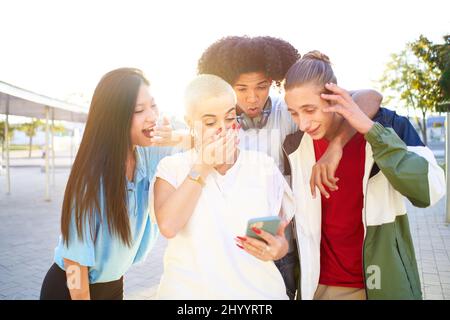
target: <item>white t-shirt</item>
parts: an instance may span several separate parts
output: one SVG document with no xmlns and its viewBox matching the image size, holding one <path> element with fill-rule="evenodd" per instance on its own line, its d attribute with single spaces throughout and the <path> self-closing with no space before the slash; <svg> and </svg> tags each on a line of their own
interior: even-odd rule
<svg viewBox="0 0 450 320">
<path fill-rule="evenodd" d="M 254 150 L 266 153 L 273 158 L 276 164 L 282 173 L 284 173 L 284 167 L 282 145 L 287 135 L 288 135 L 297 131 L 298 127 L 293 120 L 289 112 L 282 96 L 278 95 L 271 95 L 270 97 L 272 109 L 265 126 L 260 129 L 256 128 L 252 128 L 245 130 L 241 129 L 239 133 L 240 143 L 240 148 L 247 150 Z"/>
<path fill-rule="evenodd" d="M 295 208 L 291 190 L 271 158 L 263 153 L 252 151 L 240 151 L 237 161 L 223 176 L 214 171 L 208 176 L 195 209 L 187 224 L 174 238 L 169 239 L 164 259 L 164 270 L 158 290 L 158 299 L 288 299 L 283 279 L 274 263 L 261 261 L 236 246 L 234 237 L 245 235 L 248 219 L 266 216 L 278 215 L 281 209 L 286 219 L 290 220 L 294 214 Z M 155 176 L 165 180 L 177 189 L 186 178 L 196 158 L 195 150 L 185 152 L 164 158 L 159 164 Z"/>
</svg>

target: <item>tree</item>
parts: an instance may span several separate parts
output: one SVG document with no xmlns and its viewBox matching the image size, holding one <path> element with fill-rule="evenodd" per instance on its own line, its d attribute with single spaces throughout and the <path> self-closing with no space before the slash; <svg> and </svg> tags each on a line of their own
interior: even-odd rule
<svg viewBox="0 0 450 320">
<path fill-rule="evenodd" d="M 438 82 L 440 89 L 439 93 L 441 102 L 445 100 L 450 98 L 450 85 L 449 81 L 450 73 L 450 35 L 444 36 L 445 44 L 433 44 L 425 38 L 421 36 L 419 40 L 412 48 L 413 52 L 432 68 L 436 68 L 440 70 L 441 74 Z"/>
<path fill-rule="evenodd" d="M 444 38 L 444 44 L 435 45 L 436 55 L 435 59 L 437 64 L 439 68 L 442 72 L 441 78 L 439 80 L 439 84 L 441 88 L 444 102 L 449 103 L 450 101 L 450 35 L 446 35 Z M 447 111 L 449 110 L 444 110 Z"/>
<path fill-rule="evenodd" d="M 0 121 L 0 142 L 2 145 L 5 141 L 5 121 Z M 9 123 L 8 130 L 8 135 L 9 139 L 11 139 L 13 135 L 13 130 L 14 132 L 15 127 L 10 124 Z"/>
<path fill-rule="evenodd" d="M 53 124 L 55 125 L 51 125 L 50 129 L 53 133 L 55 135 L 62 135 L 67 134 L 68 131 L 64 125 L 58 124 Z"/>
<path fill-rule="evenodd" d="M 25 123 L 19 125 L 19 130 L 23 131 L 29 138 L 29 158 L 31 158 L 32 148 L 32 144 L 33 138 L 36 134 L 37 130 L 42 127 L 43 127 L 44 124 L 40 119 L 32 118 L 31 122 Z"/>
<path fill-rule="evenodd" d="M 437 64 L 433 59 L 436 55 L 436 48 L 427 38 L 421 35 L 418 40 L 407 44 L 405 49 L 397 54 L 392 54 L 384 73 L 380 81 L 382 90 L 391 90 L 397 93 L 400 100 L 404 102 L 407 106 L 420 111 L 422 115 L 422 122 L 417 121 L 425 144 L 427 144 L 427 134 L 426 117 L 428 113 L 436 110 L 438 103 L 442 101 L 442 93 L 438 82 L 442 73 Z M 387 95 L 388 100 L 394 97 Z"/>
<path fill-rule="evenodd" d="M 0 143 L 2 147 L 2 158 L 4 157 L 3 152 L 4 154 L 5 146 L 5 141 L 6 143 L 5 134 L 5 121 L 0 121 Z M 14 132 L 14 130 L 17 128 L 13 125 L 9 124 L 8 129 L 8 140 L 12 139 Z"/>
</svg>

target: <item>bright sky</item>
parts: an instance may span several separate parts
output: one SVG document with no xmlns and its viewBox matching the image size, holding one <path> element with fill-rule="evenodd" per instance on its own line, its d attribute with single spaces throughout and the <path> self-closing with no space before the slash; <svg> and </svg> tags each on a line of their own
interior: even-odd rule
<svg viewBox="0 0 450 320">
<path fill-rule="evenodd" d="M 90 98 L 97 82 L 104 73 L 118 67 L 131 66 L 143 69 L 152 83 L 153 93 L 162 111 L 168 114 L 183 115 L 182 97 L 185 85 L 195 75 L 197 61 L 204 49 L 218 38 L 228 35 L 269 35 L 283 38 L 297 47 L 302 54 L 314 49 L 320 50 L 328 55 L 332 61 L 340 84 L 349 89 L 375 87 L 374 81 L 379 78 L 391 53 L 400 51 L 408 41 L 413 41 L 423 34 L 435 42 L 442 42 L 442 36 L 450 31 L 450 0 L 407 1 L 389 0 L 365 1 L 361 0 L 321 1 L 245 0 L 174 1 L 168 0 L 148 1 L 56 1 L 44 0 L 36 1 L 2 0 L 0 4 L 0 80 L 8 82 L 36 92 L 63 99 L 75 93 L 82 93 Z"/>
</svg>

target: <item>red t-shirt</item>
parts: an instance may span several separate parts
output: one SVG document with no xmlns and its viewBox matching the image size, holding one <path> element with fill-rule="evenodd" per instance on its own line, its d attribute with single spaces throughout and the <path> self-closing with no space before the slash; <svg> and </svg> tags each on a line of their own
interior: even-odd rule
<svg viewBox="0 0 450 320">
<path fill-rule="evenodd" d="M 363 198 L 363 183 L 365 159 L 365 150 L 366 142 L 363 136 L 357 132 L 345 146 L 343 150 L 343 155 L 336 172 L 335 176 L 339 178 L 337 191 L 329 192 L 331 198 L 327 199 L 322 195 L 322 228 L 321 251 L 321 270 L 319 283 L 325 285 L 364 288 L 363 267 L 363 251 L 364 229 L 362 220 Z M 324 154 L 328 146 L 328 140 L 323 139 L 314 141 L 315 156 L 317 161 Z"/>
</svg>

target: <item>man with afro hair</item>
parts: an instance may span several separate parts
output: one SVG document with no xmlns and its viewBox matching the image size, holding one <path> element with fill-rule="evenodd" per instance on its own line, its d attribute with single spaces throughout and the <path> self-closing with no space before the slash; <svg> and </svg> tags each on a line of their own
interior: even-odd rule
<svg viewBox="0 0 450 320">
<path fill-rule="evenodd" d="M 288 111 L 281 93 L 281 85 L 289 68 L 301 57 L 297 49 L 288 42 L 278 38 L 267 36 L 250 37 L 246 36 L 229 36 L 220 39 L 208 47 L 204 52 L 198 62 L 198 74 L 212 74 L 220 77 L 229 83 L 233 88 L 237 97 L 237 105 L 238 121 L 241 126 L 240 135 L 240 148 L 248 150 L 256 150 L 264 152 L 273 157 L 281 172 L 285 174 L 286 179 L 290 181 L 289 165 L 282 146 L 286 136 L 299 130 Z M 342 122 L 337 137 L 331 141 L 327 150 L 313 168 L 311 179 L 311 188 L 318 187 L 322 194 L 329 196 L 328 192 L 336 190 L 336 179 L 334 175 L 342 155 L 342 149 L 356 132 L 348 123 Z M 291 223 L 286 229 L 286 237 L 289 242 L 289 252 L 285 257 L 275 262 L 284 279 L 288 296 L 294 300 L 299 283 L 299 261 L 296 242 L 293 236 L 295 224 Z M 361 108 L 372 119 L 380 108 L 382 97 L 379 93 L 373 90 L 360 90 L 351 92 L 353 98 Z M 271 87 L 278 90 L 271 92 Z"/>
</svg>

